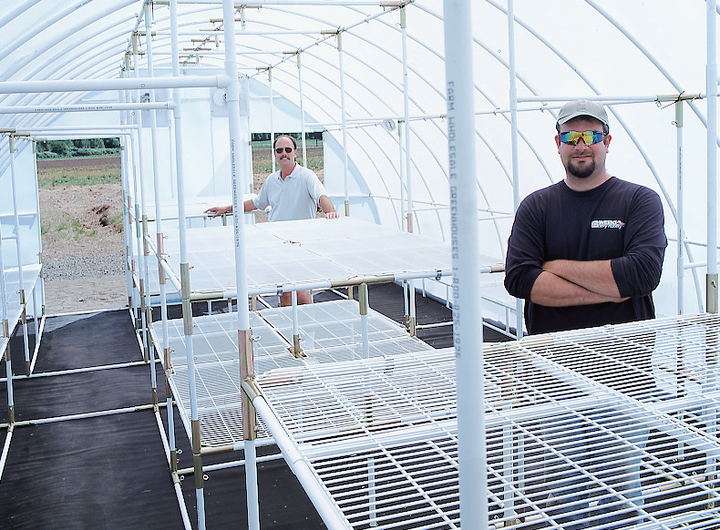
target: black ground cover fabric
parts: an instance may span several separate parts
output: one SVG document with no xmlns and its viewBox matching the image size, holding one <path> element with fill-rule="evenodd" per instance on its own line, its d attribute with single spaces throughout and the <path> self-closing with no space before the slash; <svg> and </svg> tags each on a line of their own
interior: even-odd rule
<svg viewBox="0 0 720 530">
<path fill-rule="evenodd" d="M 151 529 L 182 528 L 182 520 L 153 411 L 139 410 L 102 416 L 15 427 L 7 463 L 0 481 L 0 529 Z M 81 373 L 14 380 L 16 422 L 149 405 L 152 401 L 150 367 L 146 364 Z M 142 361 L 142 355 L 128 311 L 107 311 L 95 313 L 47 318 L 34 374 Z M 273 530 L 313 530 L 325 528 L 299 483 L 282 459 L 258 463 L 261 528 Z M 204 490 L 207 529 L 247 528 L 244 469 L 240 466 L 208 472 Z M 397 321 L 404 321 L 401 288 L 395 285 L 370 286 L 370 306 Z M 451 321 L 451 311 L 435 301 L 418 297 L 418 323 Z M 192 452 L 177 410 L 174 414 L 180 469 L 192 467 Z M 417 334 L 436 347 L 452 346 L 452 326 L 422 330 Z M 181 485 L 192 525 L 197 525 L 196 498 L 193 475 L 187 475 Z M 12 367 L 15 374 L 24 374 L 23 338 L 17 331 L 11 342 Z M 243 459 L 242 452 L 204 457 L 204 465 Z M 0 421 L 7 422 L 7 391 L 5 384 L 0 385 Z M 156 365 L 159 402 L 165 403 L 165 385 L 161 365 Z M 333 293 L 317 293 L 315 301 L 337 298 Z M 34 346 L 34 324 L 28 324 L 30 351 Z M 276 447 L 258 448 L 258 455 L 277 452 Z M 8 437 L 7 429 L 1 429 L 0 444 Z M 160 410 L 166 428 L 166 410 Z"/>
<path fill-rule="evenodd" d="M 151 529 L 182 528 L 183 524 L 154 414 L 151 409 L 34 425 L 19 425 L 14 429 L 7 463 L 0 481 L 0 529 Z M 150 404 L 152 400 L 149 364 L 81 373 L 14 380 L 15 419 L 20 422 Z M 48 318 L 41 342 L 35 374 L 139 361 L 142 355 L 127 311 L 109 311 L 95 314 L 70 315 Z M 325 528 L 295 477 L 282 460 L 259 464 L 260 514 L 263 528 L 312 530 Z M 242 466 L 224 470 L 209 472 L 204 491 L 207 527 L 214 529 L 246 528 L 245 478 Z M 192 466 L 192 452 L 178 413 L 174 410 L 177 444 L 182 450 L 180 468 Z M 194 478 L 190 474 L 183 482 L 183 492 L 193 527 L 197 524 Z M 14 372 L 24 373 L 23 338 L 17 335 L 12 341 L 11 350 Z M 206 464 L 243 458 L 241 452 L 203 459 Z M 3 421 L 7 421 L 7 392 L 4 383 L 0 390 L 0 409 Z M 162 371 L 158 365 L 157 377 L 160 402 L 165 402 L 165 385 Z M 258 448 L 258 454 L 278 451 L 274 448 Z M 1 429 L 0 444 L 6 439 L 8 429 Z"/>
</svg>

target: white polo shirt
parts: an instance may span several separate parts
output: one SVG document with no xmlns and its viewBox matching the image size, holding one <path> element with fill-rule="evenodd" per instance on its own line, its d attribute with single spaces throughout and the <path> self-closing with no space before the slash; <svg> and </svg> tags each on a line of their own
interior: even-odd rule
<svg viewBox="0 0 720 530">
<path fill-rule="evenodd" d="M 283 180 L 280 176 L 280 170 L 270 175 L 264 183 L 258 195 L 253 201 L 257 209 L 264 210 L 268 206 L 272 206 L 268 219 L 272 221 L 298 220 L 315 218 L 320 197 L 327 194 L 324 187 L 314 172 L 296 164 L 292 172 Z"/>
</svg>

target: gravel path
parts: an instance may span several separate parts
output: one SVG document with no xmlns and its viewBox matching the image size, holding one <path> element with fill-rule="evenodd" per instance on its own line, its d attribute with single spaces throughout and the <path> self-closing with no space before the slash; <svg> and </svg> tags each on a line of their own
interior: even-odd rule
<svg viewBox="0 0 720 530">
<path fill-rule="evenodd" d="M 110 275 L 123 275 L 125 271 L 124 260 L 124 255 L 109 255 L 105 256 L 93 256 L 53 259 L 44 263 L 44 275 L 45 281 L 75 279 L 91 277 L 100 277 Z"/>
</svg>

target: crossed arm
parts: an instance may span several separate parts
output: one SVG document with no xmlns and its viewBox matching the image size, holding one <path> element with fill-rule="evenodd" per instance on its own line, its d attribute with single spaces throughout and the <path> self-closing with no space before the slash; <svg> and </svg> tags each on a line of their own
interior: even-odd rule
<svg viewBox="0 0 720 530">
<path fill-rule="evenodd" d="M 554 260 L 546 262 L 542 265 L 543 270 L 534 282 L 531 292 L 530 298 L 533 303 L 551 307 L 562 307 L 595 304 L 606 302 L 618 303 L 628 299 L 621 297 L 611 269 L 610 260 L 589 261 Z"/>
</svg>

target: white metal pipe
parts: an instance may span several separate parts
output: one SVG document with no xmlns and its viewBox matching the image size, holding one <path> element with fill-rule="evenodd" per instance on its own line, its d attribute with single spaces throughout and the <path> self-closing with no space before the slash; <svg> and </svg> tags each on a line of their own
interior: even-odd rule
<svg viewBox="0 0 720 530">
<path fill-rule="evenodd" d="M 414 216 L 412 189 L 412 161 L 410 151 L 410 126 L 409 93 L 408 58 L 407 33 L 407 27 L 406 6 L 403 6 L 400 11 L 401 23 L 402 51 L 403 75 L 403 105 L 405 129 L 404 145 L 405 157 L 405 170 L 407 205 L 407 209 L 406 213 L 407 217 L 404 221 L 405 226 L 404 230 L 411 233 L 413 232 Z"/>
<path fill-rule="evenodd" d="M 406 171 L 405 164 L 406 164 L 404 156 L 403 135 L 402 131 L 404 126 L 407 126 L 407 123 L 398 120 L 397 126 L 398 144 L 399 152 L 398 157 L 400 186 L 400 210 L 401 216 L 399 222 L 400 227 L 399 231 L 406 231 L 406 200 L 405 196 L 406 180 Z"/>
<path fill-rule="evenodd" d="M 684 237 L 684 212 L 683 177 L 683 128 L 684 124 L 683 108 L 684 104 L 681 100 L 675 104 L 676 116 L 675 122 L 677 134 L 677 194 L 676 203 L 677 211 L 677 272 L 677 310 L 679 315 L 682 315 L 684 311 L 684 247 L 683 243 Z"/>
<path fill-rule="evenodd" d="M 7 432 L 3 446 L 2 453 L 0 457 L 0 481 L 2 477 L 9 452 L 10 446 L 14 431 L 14 425 L 10 425 Z"/>
<path fill-rule="evenodd" d="M 167 277 L 171 282 L 179 294 L 182 290 L 181 281 L 175 274 L 175 272 L 170 266 L 165 259 L 161 259 L 160 263 Z"/>
<path fill-rule="evenodd" d="M 169 102 L 154 103 L 130 103 L 126 104 L 120 103 L 110 103 L 87 105 L 61 105 L 55 106 L 51 105 L 29 106 L 0 106 L 0 114 L 41 114 L 46 113 L 51 114 L 55 113 L 76 112 L 122 111 L 139 109 L 143 110 L 158 109 L 168 109 L 172 108 L 173 104 Z"/>
<path fill-rule="evenodd" d="M 138 140 L 137 144 L 138 148 L 138 169 L 137 184 L 139 188 L 139 196 L 140 212 L 136 215 L 137 229 L 138 257 L 138 277 L 142 279 L 140 282 L 144 287 L 140 293 L 142 333 L 143 341 L 143 350 L 145 356 L 149 349 L 149 334 L 148 329 L 151 324 L 147 318 L 147 311 L 141 310 L 150 303 L 149 288 L 148 258 L 145 254 L 145 246 L 144 241 L 145 233 L 146 215 L 147 211 L 145 193 L 145 181 L 142 162 L 143 158 L 143 140 L 142 113 L 136 113 L 137 122 L 139 126 L 137 130 Z M 138 54 L 133 55 L 135 77 L 139 79 L 139 73 Z M 136 92 L 138 103 L 142 98 L 139 88 Z"/>
<path fill-rule="evenodd" d="M 0 353 L 0 355 L 7 355 L 5 360 L 6 368 L 6 384 L 7 401 L 8 411 L 12 411 L 14 408 L 14 390 L 12 370 L 12 365 L 10 351 L 9 336 L 5 346 Z M 9 416 L 9 421 L 14 421 Z"/>
<path fill-rule="evenodd" d="M 510 104 L 511 126 L 511 150 L 513 194 L 513 211 L 516 212 L 520 202 L 520 187 L 518 161 L 518 117 L 517 78 L 515 48 L 515 37 L 514 0 L 508 0 L 508 39 L 509 61 Z M 523 324 L 523 301 L 517 298 L 515 307 L 516 315 L 516 336 L 519 340 L 522 336 Z"/>
<path fill-rule="evenodd" d="M 231 81 L 224 75 L 216 76 L 193 76 L 144 78 L 139 77 L 129 78 L 97 79 L 60 80 L 27 81 L 15 82 L 6 81 L 0 83 L 0 94 L 24 94 L 50 92 L 90 91 L 146 89 L 155 88 L 188 88 L 211 87 L 225 87 Z"/>
<path fill-rule="evenodd" d="M 341 122 L 342 132 L 343 154 L 343 178 L 345 195 L 344 206 L 344 215 L 349 217 L 349 182 L 348 159 L 347 130 L 347 117 L 346 104 L 345 81 L 344 63 L 343 59 L 342 32 L 337 32 L 337 41 L 340 81 L 341 103 Z"/>
<path fill-rule="evenodd" d="M 461 523 L 463 527 L 481 530 L 488 527 L 486 448 L 484 412 L 483 338 L 482 333 L 481 293 L 478 258 L 477 188 L 474 138 L 475 134 L 474 111 L 471 1 L 467 0 L 444 0 L 444 13 L 449 169 L 451 208 L 453 279 L 453 309 L 457 399 L 458 445 Z"/>
<path fill-rule="evenodd" d="M 8 305 L 7 289 L 4 264 L 2 242 L 2 228 L 0 223 L 0 307 L 2 322 L 7 321 L 8 317 L 8 310 L 7 303 Z M 8 341 L 9 337 L 10 329 L 8 329 Z"/>
<path fill-rule="evenodd" d="M 41 282 L 36 282 L 35 286 L 32 290 L 33 304 L 33 316 L 35 336 L 36 338 L 34 349 L 31 359 L 31 373 L 34 368 L 36 361 L 41 339 L 41 331 L 40 322 L 41 320 L 38 308 L 38 290 Z"/>
<path fill-rule="evenodd" d="M 243 153 L 241 143 L 241 132 L 239 116 L 239 84 L 237 80 L 237 66 L 235 56 L 235 37 L 232 29 L 234 24 L 225 25 L 226 69 L 226 75 L 233 80 L 228 89 L 227 98 L 229 114 L 230 138 L 230 164 L 233 194 L 233 212 L 243 212 L 243 180 L 242 169 L 247 167 L 242 163 Z M 250 329 L 249 318 L 247 287 L 247 258 L 245 250 L 245 226 L 244 215 L 233 215 L 236 270 L 236 288 L 238 300 L 238 330 L 246 330 Z M 234 12 L 233 5 L 229 0 L 223 0 L 223 15 L 226 20 L 231 20 Z"/>
<path fill-rule="evenodd" d="M 185 530 L 192 530 L 192 524 L 188 513 L 181 486 L 178 481 L 174 481 L 174 487 Z M 155 411 L 156 422 L 165 452 L 168 465 L 170 465 L 170 452 L 174 446 L 172 444 L 174 441 L 174 431 L 170 430 L 171 442 L 169 442 L 164 432 L 162 420 L 158 411 Z M 168 414 L 169 422 L 172 422 L 172 409 L 168 407 Z"/>
<path fill-rule="evenodd" d="M 48 133 L 49 132 L 65 132 L 69 135 L 83 134 L 85 132 L 91 133 L 95 132 L 99 132 L 110 135 L 130 135 L 130 130 L 137 129 L 137 125 L 128 123 L 126 118 L 118 125 L 104 126 L 100 125 L 84 126 L 80 125 L 68 126 L 25 127 L 22 128 L 22 132 Z M 127 103 L 125 96 L 126 91 L 120 91 L 120 103 L 124 104 Z"/>
<path fill-rule="evenodd" d="M 49 372 L 33 373 L 30 375 L 13 375 L 13 380 L 28 379 L 33 379 L 49 377 L 53 377 L 76 374 L 87 373 L 105 370 L 132 367 L 146 365 L 145 361 L 130 361 L 130 362 L 111 364 L 63 370 Z M 6 378 L 0 378 L 0 382 L 6 382 Z"/>
<path fill-rule="evenodd" d="M 157 120 L 155 111 L 150 111 L 152 162 L 155 214 L 155 226 L 159 244 L 163 236 L 160 193 L 160 186 Z M 166 287 L 163 274 L 160 279 L 160 293 L 162 325 L 167 327 Z M 153 52 L 152 37 L 147 37 L 146 42 L 146 55 L 148 75 L 154 78 Z M 145 24 L 147 35 L 151 35 L 151 27 L 150 4 L 145 2 Z M 150 362 L 150 367 L 152 388 L 154 395 L 157 395 L 157 376 L 154 362 Z M 155 103 L 155 90 L 150 88 L 150 101 Z M 149 352 L 150 360 L 154 359 L 154 348 Z M 163 352 L 167 346 L 167 341 L 162 344 Z M 160 251 L 157 258 L 160 259 Z"/>
<path fill-rule="evenodd" d="M 229 153 L 233 195 L 233 214 L 236 274 L 238 329 L 239 336 L 250 330 L 248 301 L 247 266 L 247 257 L 245 249 L 245 225 L 244 216 L 238 214 L 243 211 L 243 169 L 247 168 L 243 161 L 240 121 L 240 90 L 237 73 L 234 7 L 232 0 L 223 0 L 223 17 L 225 21 L 225 74 L 232 81 L 227 87 L 227 103 L 228 103 L 230 147 Z M 260 530 L 257 466 L 245 466 L 248 521 L 248 528 L 252 530 Z M 253 442 L 246 445 L 246 458 L 254 459 L 254 455 L 248 455 L 256 450 Z"/>
<path fill-rule="evenodd" d="M 358 288 L 359 307 L 361 330 L 362 358 L 367 359 L 370 357 L 369 352 L 369 339 L 368 316 L 369 303 L 368 294 L 368 287 L 367 283 L 361 283 Z"/>
<path fill-rule="evenodd" d="M 128 306 L 132 312 L 132 304 L 131 300 L 133 284 L 132 283 L 132 273 L 129 266 L 131 255 L 132 236 L 129 211 L 129 178 L 128 173 L 129 161 L 128 144 L 127 137 L 123 136 L 121 139 L 121 183 L 123 210 L 123 231 L 124 245 L 126 286 L 126 290 L 128 295 Z M 126 126 L 127 120 L 127 112 L 124 111 L 119 114 L 121 127 Z M 119 91 L 118 96 L 121 102 L 125 102 L 126 91 Z M 120 76 L 124 76 L 124 71 L 122 71 Z"/>
<path fill-rule="evenodd" d="M 29 351 L 28 334 L 26 320 L 26 309 L 27 305 L 24 276 L 24 266 L 22 258 L 22 250 L 20 232 L 20 226 L 17 178 L 15 166 L 15 153 L 16 149 L 13 136 L 8 136 L 11 174 L 12 192 L 12 199 L 14 218 L 13 232 L 16 238 L 15 242 L 17 261 L 19 286 L 21 297 L 20 303 L 23 316 L 22 323 L 24 342 L 24 353 L 26 365 L 26 369 L 29 375 L 30 364 Z"/>
<path fill-rule="evenodd" d="M 258 4 L 267 6 L 271 5 L 284 6 L 317 6 L 324 7 L 329 5 L 333 5 L 345 7 L 349 5 L 354 6 L 371 6 L 376 7 L 378 4 L 392 6 L 396 6 L 401 2 L 397 1 L 391 1 L 353 0 L 349 3 L 348 0 L 263 0 Z M 222 0 L 178 0 L 179 3 L 184 4 L 215 5 L 219 5 Z M 226 20 L 228 18 L 222 17 Z"/>
<path fill-rule="evenodd" d="M 176 88 L 173 93 L 174 100 L 177 104 L 174 114 L 174 119 L 176 126 L 176 175 L 178 195 L 178 217 L 181 271 L 188 275 L 186 285 L 182 285 L 184 330 L 189 393 L 191 410 L 190 416 L 194 425 L 199 425 L 199 417 L 197 396 L 196 379 L 192 326 L 192 314 L 191 303 L 186 303 L 185 296 L 190 296 L 183 289 L 190 290 L 190 284 L 186 232 L 184 175 L 182 159 L 182 129 L 180 97 L 179 92 Z M 174 34 L 172 49 L 175 56 L 172 61 L 174 77 L 179 71 L 178 49 L 179 43 L 176 34 L 178 24 L 177 19 L 177 0 L 171 0 L 171 24 Z M 205 530 L 205 515 L 204 488 L 196 486 L 196 506 L 198 521 L 198 529 Z M 194 436 L 199 435 L 199 427 L 196 432 L 193 427 L 193 448 L 200 445 L 200 440 L 195 440 Z"/>
<path fill-rule="evenodd" d="M 328 497 L 326 490 L 321 487 L 308 463 L 295 447 L 294 443 L 286 433 L 283 427 L 277 419 L 263 397 L 258 395 L 253 398 L 252 403 L 268 429 L 272 434 L 278 447 L 282 452 L 288 465 L 296 476 L 327 527 L 334 530 L 351 529 L 344 517 L 340 515 L 332 499 Z"/>
<path fill-rule="evenodd" d="M 707 103 L 707 242 L 708 281 L 714 281 L 716 285 L 712 289 L 708 286 L 708 295 L 713 294 L 712 299 L 706 300 L 706 311 L 717 312 L 717 294 L 718 290 L 717 281 L 717 97 L 718 93 L 717 76 L 717 64 L 716 3 L 709 0 L 706 4 L 707 22 L 707 64 L 706 81 Z"/>
<path fill-rule="evenodd" d="M 272 173 L 276 172 L 276 163 L 274 149 L 275 138 L 274 117 L 274 101 L 273 74 L 272 68 L 268 68 L 269 99 L 269 105 L 270 127 L 271 134 L 270 151 Z"/>
<path fill-rule="evenodd" d="M 125 153 L 126 173 L 126 179 L 124 191 L 125 195 L 126 208 L 124 213 L 127 218 L 128 233 L 127 260 L 128 290 L 130 307 L 129 308 L 133 322 L 137 322 L 137 292 L 133 288 L 132 277 L 135 272 L 137 257 L 135 250 L 136 237 L 134 235 L 134 205 L 137 198 L 135 184 L 137 179 L 136 174 L 135 156 L 136 148 L 134 143 L 135 137 L 135 131 L 129 131 L 128 136 L 124 140 L 123 144 Z M 123 100 L 129 99 L 129 93 L 126 91 L 123 91 Z M 130 123 L 132 114 L 127 112 L 126 120 Z M 126 75 L 124 71 L 122 75 Z"/>
<path fill-rule="evenodd" d="M 142 253 L 140 225 L 139 223 L 140 215 L 140 204 L 141 198 L 140 187 L 141 169 L 139 165 L 141 159 L 140 156 L 141 149 L 140 145 L 141 137 L 141 129 L 139 126 L 131 136 L 132 171 L 134 200 L 134 220 L 135 237 L 132 238 L 133 242 L 133 247 L 137 246 L 137 249 L 133 248 L 134 256 L 134 265 L 137 270 L 138 278 L 142 270 L 142 262 L 141 257 Z M 135 315 L 139 312 L 141 303 L 139 289 L 134 294 L 134 298 L 136 305 Z M 138 125 L 141 125 L 141 115 L 138 113 Z M 129 92 L 126 96 L 130 97 Z"/>
<path fill-rule="evenodd" d="M 299 321 L 298 310 L 297 291 L 295 290 L 291 292 L 292 323 L 293 340 L 295 345 L 296 336 L 299 341 Z"/>
<path fill-rule="evenodd" d="M 204 465 L 203 470 L 208 472 L 247 466 L 246 465 L 247 461 L 243 459 L 244 460 L 237 460 L 225 462 L 217 464 Z M 254 458 L 256 463 L 263 462 L 270 462 L 279 460 L 283 460 L 283 456 L 280 452 L 275 454 L 266 455 Z M 188 474 L 192 472 L 192 468 L 187 468 L 178 470 L 178 474 Z M 271 445 L 266 443 L 260 443 L 264 440 L 257 440 L 254 442 L 257 448 L 264 445 Z M 243 450 L 245 446 L 245 440 L 241 443 Z M 271 444 L 274 444 L 274 440 L 271 440 Z"/>
<path fill-rule="evenodd" d="M 308 167 L 307 155 L 305 117 L 304 108 L 303 86 L 301 60 L 301 54 L 299 51 L 297 54 L 298 79 L 299 91 L 299 101 L 300 113 L 301 131 L 302 153 L 304 167 Z"/>
</svg>

